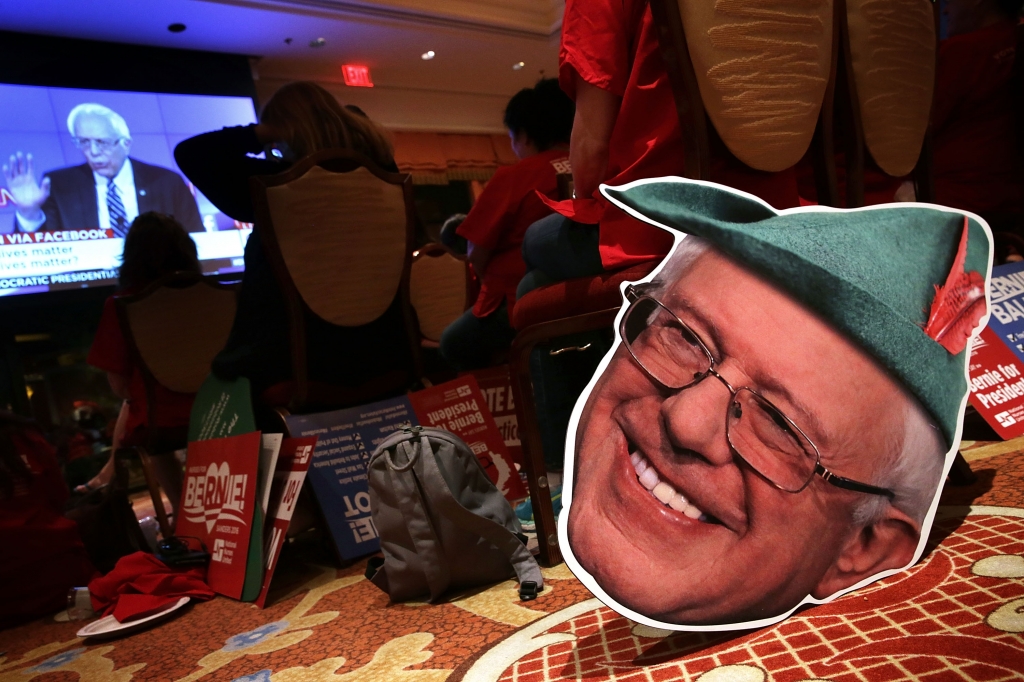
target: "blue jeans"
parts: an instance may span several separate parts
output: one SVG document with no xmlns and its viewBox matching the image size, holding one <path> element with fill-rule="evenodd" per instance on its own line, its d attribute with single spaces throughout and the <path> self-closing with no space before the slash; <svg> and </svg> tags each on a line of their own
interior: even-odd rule
<svg viewBox="0 0 1024 682">
<path fill-rule="evenodd" d="M 611 346 L 612 336 L 607 332 L 586 332 L 556 339 L 538 345 L 531 354 L 530 365 L 538 425 L 543 446 L 545 464 L 548 471 L 563 471 L 566 436 L 572 409 L 603 356 Z M 555 213 L 532 224 L 524 235 L 523 256 L 528 269 L 517 289 L 517 299 L 534 289 L 559 281 L 598 275 L 604 272 L 599 253 L 599 231 L 596 225 L 579 224 Z M 582 352 L 573 351 L 555 356 L 550 355 L 550 351 L 572 346 L 583 347 L 589 343 L 591 348 Z"/>
<path fill-rule="evenodd" d="M 556 281 L 599 275 L 604 271 L 599 254 L 599 232 L 597 226 L 580 224 L 558 214 L 553 214 L 532 224 L 525 234 L 522 249 L 527 271 L 517 289 L 517 299 L 532 290 Z"/>
<path fill-rule="evenodd" d="M 479 318 L 473 315 L 472 309 L 466 311 L 443 331 L 439 344 L 440 353 L 452 368 L 460 372 L 488 367 L 495 353 L 509 348 L 515 336 L 515 331 L 511 326 L 508 315 L 507 304 L 503 301 L 497 310 L 485 317 Z"/>
</svg>

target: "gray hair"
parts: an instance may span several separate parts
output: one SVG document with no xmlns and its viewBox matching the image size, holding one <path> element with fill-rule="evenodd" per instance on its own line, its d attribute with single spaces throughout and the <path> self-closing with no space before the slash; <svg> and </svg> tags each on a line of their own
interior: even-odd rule
<svg viewBox="0 0 1024 682">
<path fill-rule="evenodd" d="M 902 441 L 898 447 L 890 448 L 877 473 L 875 485 L 890 488 L 896 495 L 891 504 L 906 514 L 918 524 L 922 522 L 930 507 L 940 484 L 948 448 L 944 437 L 932 418 L 914 398 L 906 394 L 906 407 L 904 412 Z M 859 525 L 868 526 L 882 518 L 890 501 L 882 495 L 870 495 L 856 507 L 853 520 Z"/>
<path fill-rule="evenodd" d="M 100 104 L 94 103 L 84 103 L 78 105 L 71 110 L 67 119 L 67 126 L 71 135 L 76 137 L 76 132 L 75 128 L 78 118 L 83 115 L 87 115 L 98 116 L 106 119 L 110 124 L 115 133 L 119 139 L 131 139 L 131 134 L 124 118 L 109 108 Z"/>
<path fill-rule="evenodd" d="M 914 397 L 904 391 L 905 403 L 902 438 L 894 438 L 874 476 L 874 485 L 893 490 L 897 497 L 890 503 L 920 524 L 929 510 L 941 480 L 947 449 L 944 438 L 932 418 Z M 653 292 L 662 294 L 686 272 L 701 255 L 716 248 L 708 240 L 688 234 L 679 243 L 659 272 L 651 281 Z M 854 523 L 867 527 L 882 518 L 891 501 L 883 495 L 865 495 L 854 511 Z"/>
</svg>

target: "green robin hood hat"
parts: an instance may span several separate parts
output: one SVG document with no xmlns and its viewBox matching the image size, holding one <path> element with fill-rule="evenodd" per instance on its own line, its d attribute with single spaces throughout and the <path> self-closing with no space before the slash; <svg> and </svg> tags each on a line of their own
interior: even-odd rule
<svg viewBox="0 0 1024 682">
<path fill-rule="evenodd" d="M 623 210 L 652 225 L 702 237 L 729 256 L 775 284 L 861 347 L 918 398 L 942 430 L 949 445 L 954 441 L 967 386 L 965 350 L 968 338 L 986 312 L 986 294 L 991 268 L 991 237 L 987 227 L 975 218 L 953 210 L 916 204 L 882 206 L 859 210 L 795 209 L 779 212 L 755 197 L 710 183 L 672 178 L 639 181 L 620 187 L 601 186 L 602 193 Z"/>
</svg>

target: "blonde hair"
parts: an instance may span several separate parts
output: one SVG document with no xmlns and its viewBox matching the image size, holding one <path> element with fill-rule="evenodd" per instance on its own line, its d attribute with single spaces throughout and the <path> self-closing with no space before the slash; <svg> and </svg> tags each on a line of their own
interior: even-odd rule
<svg viewBox="0 0 1024 682">
<path fill-rule="evenodd" d="M 345 108 L 326 89 L 312 82 L 299 81 L 282 86 L 265 105 L 260 121 L 282 132 L 286 141 L 298 159 L 321 150 L 341 148 L 354 150 L 363 154 L 382 167 L 393 165 L 393 148 L 384 130 L 367 118 Z"/>
</svg>

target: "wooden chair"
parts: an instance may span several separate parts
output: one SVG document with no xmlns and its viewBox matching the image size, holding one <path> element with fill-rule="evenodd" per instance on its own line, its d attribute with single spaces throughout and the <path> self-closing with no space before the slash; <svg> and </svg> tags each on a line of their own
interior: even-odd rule
<svg viewBox="0 0 1024 682">
<path fill-rule="evenodd" d="M 271 268 L 285 298 L 288 313 L 292 368 L 292 380 L 263 394 L 261 403 L 281 413 L 352 406 L 406 389 L 421 373 L 419 345 L 409 293 L 415 219 L 410 175 L 386 172 L 364 156 L 349 150 L 325 150 L 305 158 L 284 173 L 250 179 L 257 223 Z M 308 375 L 306 314 L 311 314 L 332 325 L 357 328 L 380 318 L 398 298 L 402 309 L 403 322 L 413 367 L 395 369 L 355 387 L 332 386 Z"/>
<path fill-rule="evenodd" d="M 161 496 L 156 467 L 177 472 L 176 490 L 168 489 L 167 493 L 176 506 L 180 492 L 180 470 L 174 466 L 174 451 L 187 446 L 187 426 L 172 429 L 159 427 L 161 406 L 157 391 L 158 386 L 178 393 L 195 394 L 209 373 L 213 359 L 226 343 L 235 316 L 236 304 L 236 289 L 192 273 L 174 273 L 157 281 L 138 294 L 118 297 L 116 301 L 119 320 L 125 333 L 130 353 L 141 371 L 145 387 L 148 411 L 144 442 L 125 448 L 138 453 L 163 537 L 168 537 L 172 530 Z"/>
<path fill-rule="evenodd" d="M 439 244 L 429 244 L 413 252 L 410 280 L 410 301 L 416 317 L 421 347 L 437 348 L 444 329 L 467 310 L 476 296 L 472 296 L 471 276 L 465 258 L 458 258 Z"/>
</svg>

